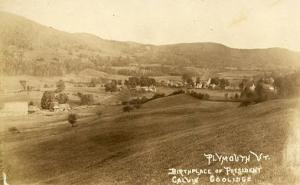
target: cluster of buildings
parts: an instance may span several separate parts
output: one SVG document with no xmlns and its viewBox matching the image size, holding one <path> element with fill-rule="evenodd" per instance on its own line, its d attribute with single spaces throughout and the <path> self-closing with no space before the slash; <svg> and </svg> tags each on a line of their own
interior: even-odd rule
<svg viewBox="0 0 300 185">
<path fill-rule="evenodd" d="M 166 87 L 170 87 L 177 88 L 184 87 L 185 85 L 182 81 L 170 80 L 164 81 L 166 80 L 160 80 L 162 81 L 158 82 L 158 85 L 161 86 Z"/>
<path fill-rule="evenodd" d="M 71 109 L 70 105 L 66 103 L 62 104 L 58 103 L 60 102 L 55 101 L 55 103 L 54 101 L 50 110 L 54 112 L 59 112 L 70 111 Z"/>
<path fill-rule="evenodd" d="M 217 85 L 213 83 L 211 78 L 206 79 L 208 80 L 202 80 L 198 81 L 200 82 L 194 81 L 191 83 L 189 83 L 177 80 L 169 80 L 165 81 L 163 80 L 158 83 L 159 86 L 177 88 L 181 88 L 188 87 L 186 88 L 204 89 L 219 89 L 221 88 Z M 240 90 L 238 86 L 239 85 L 230 84 L 226 86 L 225 85 L 225 90 L 232 91 L 236 91 Z"/>
<path fill-rule="evenodd" d="M 148 86 L 150 87 L 146 86 L 139 86 L 139 85 L 135 87 L 135 90 L 143 92 L 153 92 L 153 93 L 157 92 L 157 90 L 155 86 L 154 85 Z"/>
<path fill-rule="evenodd" d="M 36 112 L 40 110 L 37 106 L 28 104 L 28 102 L 26 101 L 14 101 L 12 102 L 8 102 L 4 103 L 2 108 L 0 110 L 0 117 L 13 116 L 22 116 L 30 114 Z"/>
</svg>

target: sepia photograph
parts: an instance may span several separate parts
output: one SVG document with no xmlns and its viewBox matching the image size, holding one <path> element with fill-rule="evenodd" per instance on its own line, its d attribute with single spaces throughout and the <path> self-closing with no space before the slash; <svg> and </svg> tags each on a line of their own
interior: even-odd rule
<svg viewBox="0 0 300 185">
<path fill-rule="evenodd" d="M 115 0 L 0 0 L 0 184 L 7 185 L 300 185 L 300 9 L 300 2 L 295 0 Z"/>
</svg>

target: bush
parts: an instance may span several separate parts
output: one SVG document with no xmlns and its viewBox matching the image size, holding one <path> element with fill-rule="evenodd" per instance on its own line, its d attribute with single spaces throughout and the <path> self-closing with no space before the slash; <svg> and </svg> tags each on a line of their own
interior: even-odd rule
<svg viewBox="0 0 300 185">
<path fill-rule="evenodd" d="M 209 94 L 205 93 L 206 94 L 200 93 L 198 93 L 194 91 L 190 91 L 192 92 L 189 92 L 189 95 L 194 97 L 200 99 L 208 100 L 210 98 Z"/>
<path fill-rule="evenodd" d="M 133 107 L 128 105 L 123 107 L 123 112 L 129 112 L 134 109 L 133 108 Z"/>
<path fill-rule="evenodd" d="M 122 101 L 122 105 L 126 105 L 130 102 L 127 101 Z"/>
<path fill-rule="evenodd" d="M 19 81 L 24 91 L 25 89 L 26 91 L 26 85 L 27 87 L 26 83 L 27 85 L 27 81 L 25 80 L 21 80 Z"/>
<path fill-rule="evenodd" d="M 131 101 L 125 102 L 127 101 L 122 102 L 123 105 L 131 104 L 129 105 L 143 104 L 151 100 L 152 99 L 148 99 L 148 98 L 144 96 L 141 98 L 137 98 L 129 100 Z"/>
<path fill-rule="evenodd" d="M 82 94 L 79 96 L 81 101 L 80 102 L 81 105 L 93 105 L 94 103 L 94 98 L 92 94 Z"/>
<path fill-rule="evenodd" d="M 54 91 L 57 92 L 63 92 L 61 91 L 65 90 L 65 82 L 63 80 L 59 80 L 56 84 L 56 88 L 58 88 Z"/>
<path fill-rule="evenodd" d="M 68 121 L 72 126 L 73 127 L 77 121 L 77 116 L 78 118 L 77 114 L 73 113 L 70 113 L 68 116 Z"/>
<path fill-rule="evenodd" d="M 135 103 L 134 108 L 138 109 L 141 108 L 141 104 L 136 104 Z"/>
<path fill-rule="evenodd" d="M 8 130 L 9 132 L 14 133 L 20 133 L 20 131 L 15 127 L 9 127 Z"/>
<path fill-rule="evenodd" d="M 210 98 L 209 94 L 205 93 L 207 94 L 204 94 L 203 99 L 208 100 Z"/>
<path fill-rule="evenodd" d="M 239 93 L 238 95 L 236 92 L 235 97 L 236 100 L 240 98 Z"/>
<path fill-rule="evenodd" d="M 92 78 L 89 84 L 88 83 L 88 87 L 96 87 L 96 86 L 98 82 L 99 81 L 95 78 Z"/>
<path fill-rule="evenodd" d="M 76 94 L 78 97 L 81 97 L 83 94 L 79 92 Z"/>
<path fill-rule="evenodd" d="M 109 83 L 105 84 L 105 91 L 108 92 L 116 92 L 118 90 L 117 87 L 117 83 L 116 82 L 114 83 Z"/>
<path fill-rule="evenodd" d="M 31 100 L 28 104 L 29 106 L 33 106 L 34 104 L 33 100 L 32 102 Z"/>
<path fill-rule="evenodd" d="M 98 115 L 96 116 L 100 116 L 99 117 L 103 114 L 101 110 L 97 110 L 96 114 Z"/>
<path fill-rule="evenodd" d="M 144 96 L 139 100 L 143 103 L 141 104 L 148 102 L 150 100 L 146 97 Z"/>
<path fill-rule="evenodd" d="M 254 102 L 248 101 L 242 101 L 239 106 L 240 107 L 245 107 L 252 104 Z"/>
<path fill-rule="evenodd" d="M 68 94 L 62 93 L 61 93 L 56 96 L 56 100 L 57 100 L 59 104 L 63 104 L 67 103 L 69 99 L 67 95 Z"/>
<path fill-rule="evenodd" d="M 163 93 L 155 93 L 151 99 L 155 99 L 163 97 L 165 97 L 165 94 Z"/>
<path fill-rule="evenodd" d="M 50 109 L 51 107 L 51 106 L 55 100 L 56 99 L 55 97 L 55 93 L 52 91 L 45 91 L 43 94 L 41 101 L 41 105 L 42 109 Z"/>
<path fill-rule="evenodd" d="M 169 96 L 180 94 L 184 94 L 186 92 L 184 90 L 180 89 L 181 90 L 177 90 L 168 95 Z"/>
<path fill-rule="evenodd" d="M 131 105 L 140 103 L 139 99 L 137 98 L 133 99 L 132 98 L 129 102 L 130 105 L 131 103 Z"/>
</svg>

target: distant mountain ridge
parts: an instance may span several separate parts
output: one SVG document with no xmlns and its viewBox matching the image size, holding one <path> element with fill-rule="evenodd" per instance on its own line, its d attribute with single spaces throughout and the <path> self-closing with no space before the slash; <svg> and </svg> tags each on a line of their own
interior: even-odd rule
<svg viewBox="0 0 300 185">
<path fill-rule="evenodd" d="M 11 75 L 24 74 L 43 76 L 59 75 L 72 72 L 79 72 L 83 69 L 90 68 L 101 70 L 105 66 L 114 65 L 125 66 L 132 63 L 139 64 L 160 64 L 184 67 L 193 66 L 209 68 L 223 68 L 227 66 L 245 68 L 273 69 L 300 66 L 300 53 L 280 48 L 258 49 L 238 49 L 230 48 L 224 45 L 215 43 L 185 43 L 165 45 L 155 45 L 106 40 L 94 35 L 86 33 L 69 33 L 51 28 L 40 24 L 20 16 L 5 12 L 0 12 L 0 23 L 1 27 L 0 32 L 0 72 Z"/>
</svg>

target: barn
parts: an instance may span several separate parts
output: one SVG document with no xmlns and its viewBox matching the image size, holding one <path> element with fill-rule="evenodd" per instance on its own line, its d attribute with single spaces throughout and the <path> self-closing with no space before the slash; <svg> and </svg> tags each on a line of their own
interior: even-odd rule
<svg viewBox="0 0 300 185">
<path fill-rule="evenodd" d="M 3 107 L 0 111 L 0 115 L 1 117 L 8 116 L 18 116 L 27 115 L 28 113 L 28 103 L 26 102 L 22 102 L 18 101 L 20 102 L 8 102 L 4 103 Z"/>
</svg>

